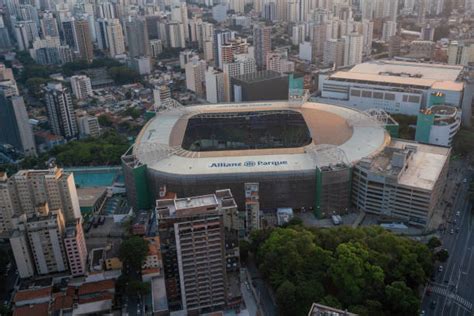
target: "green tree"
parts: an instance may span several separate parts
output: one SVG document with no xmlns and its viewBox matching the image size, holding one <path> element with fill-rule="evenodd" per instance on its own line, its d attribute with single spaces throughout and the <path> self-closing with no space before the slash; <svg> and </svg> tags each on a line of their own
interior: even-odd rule
<svg viewBox="0 0 474 316">
<path fill-rule="evenodd" d="M 139 280 L 130 280 L 130 281 L 127 287 L 127 291 L 129 295 L 136 295 L 141 296 L 146 295 L 151 292 L 150 291 L 150 283 L 138 281 Z"/>
<path fill-rule="evenodd" d="M 428 242 L 427 245 L 430 249 L 433 249 L 438 247 L 442 245 L 441 240 L 438 238 L 434 236 L 435 237 L 431 237 Z"/>
<path fill-rule="evenodd" d="M 395 281 L 385 287 L 386 303 L 392 308 L 390 309 L 394 314 L 401 315 L 416 315 L 419 310 L 420 302 L 412 290 L 402 281 Z"/>
<path fill-rule="evenodd" d="M 116 66 L 109 69 L 108 68 L 108 73 L 115 83 L 120 84 L 125 84 L 138 82 L 140 79 L 140 75 L 136 71 L 125 66 Z"/>
<path fill-rule="evenodd" d="M 283 313 L 290 315 L 292 311 L 294 311 L 295 307 L 298 303 L 296 297 L 296 286 L 290 281 L 286 280 L 279 286 L 276 292 L 276 296 L 279 306 Z"/>
<path fill-rule="evenodd" d="M 436 260 L 443 262 L 446 262 L 449 257 L 449 254 L 447 250 L 443 249 L 435 253 L 435 256 Z"/>
<path fill-rule="evenodd" d="M 98 117 L 99 124 L 102 126 L 107 127 L 108 127 L 112 126 L 112 122 L 113 123 L 109 116 L 105 114 L 103 114 Z"/>
<path fill-rule="evenodd" d="M 27 79 L 25 84 L 30 94 L 35 97 L 38 98 L 40 97 L 42 92 L 42 88 L 49 80 L 44 78 L 34 77 L 32 78 Z"/>
<path fill-rule="evenodd" d="M 119 251 L 119 257 L 125 265 L 130 267 L 136 270 L 140 270 L 148 252 L 148 246 L 146 241 L 142 238 L 138 236 L 133 236 L 122 242 Z"/>
</svg>

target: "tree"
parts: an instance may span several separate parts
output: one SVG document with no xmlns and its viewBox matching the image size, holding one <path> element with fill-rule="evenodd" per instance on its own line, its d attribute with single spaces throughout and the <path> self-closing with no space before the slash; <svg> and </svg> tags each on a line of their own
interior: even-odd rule
<svg viewBox="0 0 474 316">
<path fill-rule="evenodd" d="M 435 256 L 436 260 L 443 262 L 446 262 L 449 257 L 449 254 L 447 250 L 445 249 L 443 249 L 435 253 Z"/>
<path fill-rule="evenodd" d="M 142 282 L 138 280 L 130 280 L 128 285 L 127 287 L 127 291 L 129 295 L 135 295 L 142 296 L 147 295 L 150 291 L 150 283 L 144 282 Z"/>
<path fill-rule="evenodd" d="M 142 238 L 138 236 L 132 236 L 124 241 L 121 245 L 119 251 L 119 257 L 125 265 L 135 270 L 140 270 L 148 252 L 148 246 L 146 241 Z"/>
<path fill-rule="evenodd" d="M 439 238 L 435 237 L 431 237 L 428 242 L 427 245 L 430 249 L 434 249 L 442 245 L 442 244 Z"/>
<path fill-rule="evenodd" d="M 291 282 L 287 280 L 282 283 L 278 288 L 276 292 L 276 297 L 280 308 L 281 308 L 282 312 L 289 315 L 293 311 L 297 303 L 296 296 L 296 286 Z"/>
<path fill-rule="evenodd" d="M 126 84 L 131 83 L 138 82 L 140 78 L 140 75 L 136 71 L 125 66 L 116 66 L 109 69 L 108 68 L 108 73 L 115 83 L 120 84 Z"/>
<path fill-rule="evenodd" d="M 433 268 L 433 254 L 427 245 L 396 235 L 379 227 L 366 227 L 354 229 L 347 227 L 327 229 L 308 229 L 301 225 L 292 225 L 285 227 L 266 231 L 258 231 L 251 234 L 251 247 L 255 250 L 258 267 L 265 279 L 277 294 L 277 301 L 283 315 L 305 315 L 313 302 L 319 302 L 326 305 L 357 312 L 361 315 L 412 315 L 419 305 L 417 294 L 418 287 L 425 283 Z M 403 300 L 402 306 L 396 306 L 396 300 Z M 399 294 L 407 289 L 409 290 L 404 297 Z M 296 301 L 291 310 L 289 308 L 293 301 Z"/>
<path fill-rule="evenodd" d="M 107 127 L 108 127 L 112 126 L 112 122 L 113 123 L 109 116 L 105 114 L 103 114 L 98 117 L 99 124 L 102 126 Z"/>
<path fill-rule="evenodd" d="M 41 97 L 41 90 L 44 85 L 49 81 L 48 79 L 36 77 L 31 78 L 27 79 L 25 84 L 27 88 L 29 93 L 33 96 L 37 98 Z"/>
<path fill-rule="evenodd" d="M 420 304 L 419 300 L 411 289 L 402 281 L 396 281 L 386 286 L 385 291 L 386 299 L 388 306 L 390 306 L 392 311 L 400 315 L 416 315 L 419 309 Z"/>
</svg>

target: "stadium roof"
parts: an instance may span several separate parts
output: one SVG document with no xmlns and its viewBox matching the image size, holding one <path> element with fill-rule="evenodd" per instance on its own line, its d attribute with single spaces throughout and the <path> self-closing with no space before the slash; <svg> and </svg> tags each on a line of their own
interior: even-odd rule
<svg viewBox="0 0 474 316">
<path fill-rule="evenodd" d="M 287 172 L 307 170 L 313 170 L 318 166 L 329 166 L 344 161 L 352 163 L 380 152 L 389 142 L 390 138 L 382 125 L 363 112 L 344 107 L 312 102 L 297 105 L 287 102 L 279 102 L 265 103 L 238 103 L 191 106 L 160 113 L 146 124 L 137 138 L 133 153 L 141 163 L 147 164 L 149 168 L 166 173 L 189 175 L 239 173 L 258 172 Z M 196 152 L 186 151 L 181 147 L 188 120 L 192 116 L 205 113 L 228 113 L 262 111 L 274 111 L 276 110 L 293 110 L 301 113 L 312 135 L 313 143 L 306 146 L 295 148 L 286 148 L 243 150 Z"/>
</svg>

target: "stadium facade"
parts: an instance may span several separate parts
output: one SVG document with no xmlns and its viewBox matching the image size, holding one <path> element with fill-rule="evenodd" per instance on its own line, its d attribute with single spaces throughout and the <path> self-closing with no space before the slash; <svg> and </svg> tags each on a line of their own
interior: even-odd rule
<svg viewBox="0 0 474 316">
<path fill-rule="evenodd" d="M 285 207 L 314 209 L 316 213 L 344 212 L 350 206 L 352 167 L 363 159 L 378 156 L 391 141 L 391 137 L 382 124 L 372 115 L 345 107 L 309 102 L 297 103 L 285 102 L 240 103 L 192 106 L 177 108 L 161 112 L 148 122 L 139 135 L 133 148 L 122 158 L 128 197 L 131 204 L 135 209 L 152 207 L 155 200 L 161 198 L 168 192 L 173 192 L 182 197 L 208 194 L 219 189 L 231 189 L 237 204 L 243 207 L 245 198 L 245 183 L 259 183 L 261 208 Z"/>
</svg>

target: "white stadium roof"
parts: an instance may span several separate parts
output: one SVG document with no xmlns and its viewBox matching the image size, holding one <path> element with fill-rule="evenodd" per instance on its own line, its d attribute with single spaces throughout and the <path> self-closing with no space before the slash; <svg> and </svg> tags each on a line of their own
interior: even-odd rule
<svg viewBox="0 0 474 316">
<path fill-rule="evenodd" d="M 188 175 L 219 174 L 259 172 L 285 172 L 313 170 L 318 166 L 327 166 L 341 162 L 347 162 L 354 163 L 365 157 L 370 157 L 380 152 L 390 142 L 390 138 L 384 127 L 376 120 L 364 113 L 350 108 L 319 103 L 308 102 L 297 105 L 287 102 L 264 102 L 260 103 L 241 103 L 200 105 L 177 108 L 157 114 L 142 130 L 137 139 L 133 152 L 139 161 L 152 169 L 165 173 Z M 184 135 L 188 119 L 194 115 L 206 113 L 223 113 L 269 111 L 271 110 L 293 110 L 301 113 L 312 135 L 313 143 L 299 148 L 287 148 L 229 151 L 201 152 L 193 152 L 185 150 L 180 146 Z"/>
</svg>

